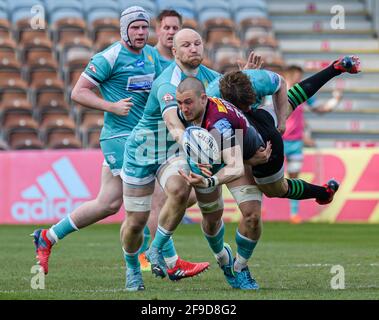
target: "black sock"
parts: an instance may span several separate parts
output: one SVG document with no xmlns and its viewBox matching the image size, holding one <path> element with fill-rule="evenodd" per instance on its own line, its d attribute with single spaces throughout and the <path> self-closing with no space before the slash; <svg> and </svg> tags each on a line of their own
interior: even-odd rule
<svg viewBox="0 0 379 320">
<path fill-rule="evenodd" d="M 309 199 L 313 198 L 321 200 L 325 200 L 329 198 L 329 193 L 327 192 L 325 187 L 311 184 L 304 181 L 300 179 L 286 179 L 288 183 L 288 190 L 286 194 L 281 198 L 287 198 L 297 200 Z"/>
<path fill-rule="evenodd" d="M 294 111 L 296 107 L 303 103 L 316 93 L 318 90 L 330 80 L 336 76 L 340 75 L 342 71 L 336 70 L 333 66 L 334 62 L 324 69 L 317 73 L 311 76 L 296 84 L 288 90 L 287 95 L 288 93 L 288 100 Z"/>
</svg>

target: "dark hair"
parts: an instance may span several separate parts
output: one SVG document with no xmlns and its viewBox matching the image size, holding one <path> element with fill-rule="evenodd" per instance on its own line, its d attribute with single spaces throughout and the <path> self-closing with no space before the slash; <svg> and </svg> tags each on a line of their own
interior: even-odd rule
<svg viewBox="0 0 379 320">
<path fill-rule="evenodd" d="M 221 95 L 223 99 L 227 100 L 238 108 L 244 107 L 248 107 L 256 102 L 256 94 L 253 87 L 249 77 L 241 71 L 230 71 L 225 74 L 219 81 Z"/>
<path fill-rule="evenodd" d="M 181 14 L 180 14 L 175 10 L 167 9 L 163 9 L 158 15 L 156 19 L 157 22 L 160 23 L 161 23 L 164 18 L 167 17 L 177 17 L 179 20 L 179 24 L 182 25 L 183 19 Z"/>
<path fill-rule="evenodd" d="M 304 72 L 303 68 L 297 65 L 290 65 L 285 68 L 285 72 L 289 72 L 290 73 L 295 72 L 304 73 Z"/>
</svg>

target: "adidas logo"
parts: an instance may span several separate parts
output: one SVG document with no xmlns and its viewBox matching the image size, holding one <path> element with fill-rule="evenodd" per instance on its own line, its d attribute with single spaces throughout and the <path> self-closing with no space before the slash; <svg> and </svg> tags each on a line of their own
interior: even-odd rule
<svg viewBox="0 0 379 320">
<path fill-rule="evenodd" d="M 36 178 L 36 183 L 23 190 L 21 194 L 22 201 L 14 202 L 11 208 L 11 213 L 14 219 L 24 222 L 47 220 L 48 219 L 61 219 L 71 212 L 86 200 L 92 197 L 90 192 L 70 161 L 66 156 L 52 163 L 52 169 L 41 175 Z"/>
</svg>

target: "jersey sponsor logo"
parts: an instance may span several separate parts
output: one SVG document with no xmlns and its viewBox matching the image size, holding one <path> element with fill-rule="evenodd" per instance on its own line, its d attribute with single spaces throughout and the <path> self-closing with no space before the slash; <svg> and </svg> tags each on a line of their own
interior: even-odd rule
<svg viewBox="0 0 379 320">
<path fill-rule="evenodd" d="M 21 201 L 14 202 L 11 208 L 11 213 L 13 218 L 18 221 L 36 221 L 48 219 L 61 219 L 72 211 L 86 200 L 90 198 L 91 194 L 68 157 L 63 157 L 52 164 L 52 169 L 37 177 L 34 183 L 21 192 Z"/>
<path fill-rule="evenodd" d="M 97 73 L 96 67 L 92 64 L 89 66 L 89 68 L 92 72 Z"/>
<path fill-rule="evenodd" d="M 153 74 L 141 75 L 130 77 L 129 76 L 128 81 L 126 89 L 128 91 L 140 91 L 149 92 L 151 89 L 155 74 L 154 72 Z"/>
<path fill-rule="evenodd" d="M 135 64 L 136 66 L 141 68 L 144 67 L 145 64 L 143 60 L 139 59 L 135 62 Z"/>
</svg>

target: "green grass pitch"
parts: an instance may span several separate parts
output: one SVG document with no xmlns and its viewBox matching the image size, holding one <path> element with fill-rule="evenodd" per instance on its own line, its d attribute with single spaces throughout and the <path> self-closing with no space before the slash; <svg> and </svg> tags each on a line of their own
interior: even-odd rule
<svg viewBox="0 0 379 320">
<path fill-rule="evenodd" d="M 220 300 L 309 299 L 379 299 L 379 225 L 345 224 L 312 224 L 292 225 L 285 223 L 265 223 L 262 237 L 249 264 L 251 271 L 262 288 L 257 292 L 247 292 L 233 289 L 228 286 L 210 251 L 198 225 L 181 225 L 173 237 L 180 257 L 193 261 L 211 261 L 211 267 L 206 273 L 191 279 L 184 279 L 178 282 L 155 278 L 150 272 L 143 272 L 146 291 L 133 293 L 124 291 L 125 271 L 119 240 L 119 225 L 95 225 L 69 236 L 54 247 L 50 260 L 49 274 L 45 277 L 45 290 L 31 290 L 32 268 L 35 263 L 35 255 L 32 240 L 28 235 L 34 230 L 34 226 L 0 226 L 0 299 L 162 299 L 204 300 L 215 299 Z M 334 265 L 341 265 L 344 269 L 345 289 L 335 290 L 331 288 L 331 279 L 336 275 L 330 272 Z M 235 252 L 234 234 L 237 224 L 227 224 L 225 240 L 230 243 Z"/>
</svg>

